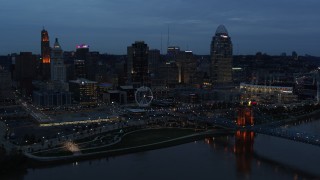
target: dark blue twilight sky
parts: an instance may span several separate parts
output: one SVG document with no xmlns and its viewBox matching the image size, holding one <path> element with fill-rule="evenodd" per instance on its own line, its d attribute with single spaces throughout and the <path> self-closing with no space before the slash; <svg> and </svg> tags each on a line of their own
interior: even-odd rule
<svg viewBox="0 0 320 180">
<path fill-rule="evenodd" d="M 127 46 L 131 44 L 136 40 L 144 40 L 151 49 L 161 49 L 161 33 L 163 38 L 163 52 L 166 52 L 168 25 L 170 29 L 170 45 L 180 46 L 182 50 L 193 50 L 195 54 L 209 54 L 210 42 L 218 25 L 224 24 L 228 30 L 234 45 L 234 54 L 254 54 L 259 51 L 275 55 L 285 52 L 289 54 L 294 50 L 301 55 L 307 54 L 320 56 L 320 0 L 209 0 L 49 0 L 0 0 L 0 54 L 4 55 L 12 52 L 29 51 L 40 53 L 40 32 L 43 26 L 48 30 L 52 46 L 54 38 L 58 37 L 63 50 L 75 50 L 76 44 L 84 43 L 89 44 L 92 51 L 98 51 L 102 53 L 125 54 Z"/>
</svg>

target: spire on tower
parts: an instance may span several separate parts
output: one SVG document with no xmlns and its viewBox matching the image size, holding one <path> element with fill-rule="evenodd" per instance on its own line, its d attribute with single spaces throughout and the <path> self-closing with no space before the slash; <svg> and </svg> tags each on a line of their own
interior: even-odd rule
<svg viewBox="0 0 320 180">
<path fill-rule="evenodd" d="M 58 41 L 58 38 L 55 38 L 54 48 L 57 49 L 61 49 L 61 47 Z"/>
</svg>

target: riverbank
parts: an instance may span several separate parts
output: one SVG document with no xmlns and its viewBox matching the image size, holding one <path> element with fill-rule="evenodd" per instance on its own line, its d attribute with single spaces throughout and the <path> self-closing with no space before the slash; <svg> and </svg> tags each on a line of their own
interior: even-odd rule
<svg viewBox="0 0 320 180">
<path fill-rule="evenodd" d="M 291 125 L 296 126 L 294 125 L 299 125 L 299 123 L 299 122 L 308 120 L 312 121 L 313 120 L 317 120 L 315 119 L 320 118 L 320 109 L 318 110 L 316 110 L 306 114 L 304 114 L 297 116 L 290 116 L 289 118 L 279 121 L 280 122 L 283 124 L 287 125 Z M 298 124 L 296 124 L 297 122 Z"/>
<path fill-rule="evenodd" d="M 45 157 L 36 156 L 29 153 L 24 153 L 34 165 L 41 164 L 48 164 L 63 163 L 68 162 L 85 160 L 90 159 L 99 158 L 103 156 L 112 156 L 150 150 L 163 148 L 177 145 L 187 143 L 208 137 L 217 136 L 222 136 L 234 133 L 233 131 L 218 129 L 214 129 L 206 131 L 198 132 L 193 132 L 187 135 L 171 138 L 165 140 L 163 139 L 159 142 L 157 138 L 153 139 L 150 139 L 143 144 L 138 145 L 134 145 L 126 140 L 132 138 L 129 141 L 133 141 L 132 135 L 143 132 L 148 131 L 152 132 L 153 131 L 157 131 L 160 129 L 143 129 L 139 130 L 125 134 L 122 136 L 121 140 L 111 146 L 107 146 L 93 149 L 89 151 L 84 151 L 84 153 L 76 153 L 72 155 L 65 156 Z M 173 127 L 171 130 L 175 131 L 178 129 Z M 163 130 L 168 130 L 168 128 L 160 128 Z M 126 141 L 122 146 L 120 143 Z"/>
</svg>

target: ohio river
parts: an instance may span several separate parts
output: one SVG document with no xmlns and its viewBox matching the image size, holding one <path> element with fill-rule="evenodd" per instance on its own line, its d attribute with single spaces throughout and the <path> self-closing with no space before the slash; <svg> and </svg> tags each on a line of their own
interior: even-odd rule
<svg viewBox="0 0 320 180">
<path fill-rule="evenodd" d="M 75 179 L 78 180 L 85 180 L 90 179 L 94 180 L 117 179 L 137 179 L 142 180 L 184 179 L 188 180 L 201 179 L 273 179 L 320 179 L 319 163 L 320 161 L 320 147 L 295 142 L 274 137 L 256 134 L 252 143 L 253 151 L 248 153 L 240 154 L 235 154 L 236 144 L 234 136 L 219 138 L 211 138 L 199 141 L 167 148 L 125 155 L 94 160 L 77 162 L 51 167 L 46 167 L 39 169 L 28 169 L 27 173 L 11 175 L 8 179 L 35 180 L 65 180 Z M 299 125 L 292 128 L 311 133 L 320 133 L 320 120 Z"/>
</svg>

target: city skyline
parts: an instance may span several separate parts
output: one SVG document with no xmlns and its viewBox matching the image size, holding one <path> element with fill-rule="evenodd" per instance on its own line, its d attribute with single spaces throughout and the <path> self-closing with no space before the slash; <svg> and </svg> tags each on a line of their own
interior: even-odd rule
<svg viewBox="0 0 320 180">
<path fill-rule="evenodd" d="M 23 51 L 29 51 L 40 54 L 40 48 L 39 33 L 43 26 L 49 32 L 51 39 L 58 38 L 66 51 L 74 51 L 77 44 L 89 44 L 92 51 L 98 51 L 111 54 L 126 54 L 126 47 L 136 40 L 144 40 L 151 49 L 162 49 L 162 55 L 166 52 L 167 44 L 178 46 L 183 50 L 192 50 L 196 54 L 210 54 L 210 42 L 216 28 L 221 24 L 225 25 L 233 39 L 234 47 L 234 54 L 254 54 L 259 51 L 273 55 L 280 55 L 283 51 L 290 55 L 293 50 L 300 55 L 309 54 L 319 56 L 318 40 L 320 39 L 320 27 L 317 22 L 320 13 L 316 9 L 320 4 L 315 0 L 308 0 L 303 2 L 283 0 L 275 2 L 264 1 L 256 2 L 251 2 L 247 0 L 240 2 L 222 2 L 204 1 L 196 3 L 190 0 L 184 1 L 174 0 L 176 1 L 156 0 L 146 2 L 140 1 L 133 2 L 128 0 L 118 1 L 88 1 L 84 2 L 72 1 L 65 2 L 63 1 L 47 2 L 44 9 L 42 1 L 35 0 L 26 2 L 4 2 L 0 8 L 0 20 L 2 24 L 0 51 L 1 55 Z M 168 44 L 168 26 L 170 39 Z"/>
<path fill-rule="evenodd" d="M 42 180 L 47 179 L 146 179 L 191 179 L 320 179 L 319 163 L 320 157 L 320 54 L 319 48 L 320 28 L 318 24 L 320 2 L 313 0 L 279 0 L 275 2 L 264 0 L 252 2 L 248 0 L 236 1 L 149 0 L 109 0 L 63 1 L 29 0 L 21 2 L 8 1 L 1 4 L 0 11 L 1 32 L 0 37 L 0 179 Z"/>
</svg>

